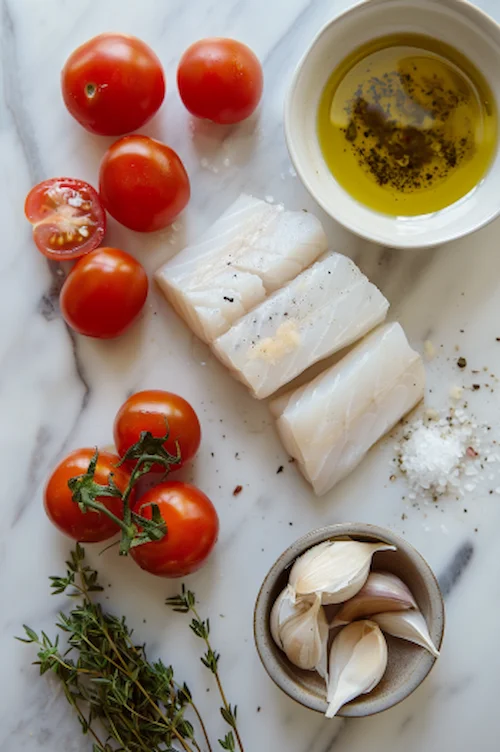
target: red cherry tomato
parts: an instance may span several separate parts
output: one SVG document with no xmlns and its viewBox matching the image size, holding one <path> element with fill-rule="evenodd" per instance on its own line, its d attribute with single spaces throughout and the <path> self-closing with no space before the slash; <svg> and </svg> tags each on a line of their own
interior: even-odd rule
<svg viewBox="0 0 500 752">
<path fill-rule="evenodd" d="M 119 454 L 122 458 L 128 449 L 139 440 L 142 431 L 149 431 L 154 437 L 163 437 L 169 430 L 169 439 L 163 446 L 171 454 L 175 455 L 177 451 L 176 440 L 178 441 L 181 455 L 181 462 L 177 465 L 172 465 L 171 470 L 176 470 L 193 458 L 198 450 L 201 439 L 201 430 L 198 418 L 194 410 L 186 400 L 175 394 L 160 390 L 146 390 L 131 395 L 118 411 L 114 425 L 114 441 Z M 160 466 L 153 466 L 152 471 L 165 470 Z"/>
<path fill-rule="evenodd" d="M 135 135 L 122 138 L 113 144 L 106 153 L 101 163 L 99 184 L 101 198 L 105 207 L 116 220 L 130 229 L 141 232 L 149 232 L 162 229 L 171 224 L 188 203 L 190 195 L 189 178 L 179 157 L 170 147 L 146 136 Z"/>
<path fill-rule="evenodd" d="M 260 101 L 263 88 L 263 76 L 261 64 L 251 49 L 242 43 L 231 39 L 215 38 L 207 38 L 194 43 L 183 55 L 178 68 L 177 79 L 180 96 L 188 111 L 197 117 L 208 119 L 220 124 L 231 124 L 240 122 L 252 114 Z"/>
<path fill-rule="evenodd" d="M 165 79 L 160 61 L 153 51 L 141 40 L 124 34 L 106 33 L 93 38 L 75 50 L 68 59 L 62 71 L 61 79 L 63 99 L 70 114 L 88 131 L 102 135 L 121 135 L 135 130 L 147 123 L 159 108 L 165 96 Z"/>
<path fill-rule="evenodd" d="M 103 513 L 90 510 L 84 514 L 72 499 L 72 495 L 67 483 L 70 479 L 86 473 L 96 449 L 84 448 L 72 452 L 54 470 L 47 483 L 44 494 L 44 504 L 46 513 L 53 524 L 63 533 L 76 540 L 83 542 L 97 542 L 106 540 L 119 532 L 119 527 Z M 106 485 L 112 473 L 114 483 L 123 493 L 131 477 L 126 469 L 116 467 L 120 457 L 105 451 L 100 451 L 94 478 L 97 483 Z M 113 514 L 121 519 L 122 515 L 122 499 L 110 497 L 98 497 L 97 501 L 103 503 Z"/>
<path fill-rule="evenodd" d="M 140 313 L 146 300 L 148 289 L 148 279 L 145 271 L 141 264 L 129 254 L 119 249 L 102 247 L 92 252 L 78 261 L 63 284 L 60 296 L 60 306 L 63 317 L 68 325 L 77 332 L 87 336 L 106 339 L 118 336 L 127 330 Z"/>
<path fill-rule="evenodd" d="M 25 216 L 33 226 L 33 238 L 39 250 L 46 256 L 55 260 L 76 259 L 91 251 L 101 243 L 106 229 L 106 215 L 97 192 L 86 182 L 70 178 L 54 178 L 42 182 L 31 189 L 26 198 L 25 205 Z"/>
<path fill-rule="evenodd" d="M 219 522 L 215 508 L 209 498 L 193 485 L 173 481 L 158 485 L 145 494 L 134 507 L 134 511 L 149 519 L 152 515 L 151 504 L 156 504 L 168 528 L 166 536 L 162 540 L 144 544 L 131 550 L 131 556 L 141 568 L 155 575 L 169 577 L 183 577 L 195 571 L 201 567 L 214 547 L 218 536 Z"/>
</svg>

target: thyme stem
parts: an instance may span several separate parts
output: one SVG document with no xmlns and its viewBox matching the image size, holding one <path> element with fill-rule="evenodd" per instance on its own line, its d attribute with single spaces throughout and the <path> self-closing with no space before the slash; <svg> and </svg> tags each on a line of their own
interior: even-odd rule
<svg viewBox="0 0 500 752">
<path fill-rule="evenodd" d="M 228 715 L 234 718 L 234 724 L 232 727 L 234 731 L 240 752 L 244 752 L 244 748 L 236 723 L 235 714 L 228 702 L 223 688 L 218 669 L 218 659 L 215 662 L 215 669 L 213 672 L 214 676 L 219 692 L 223 705 Z M 203 639 L 206 645 L 207 649 L 209 655 L 216 655 L 212 649 L 208 635 L 208 629 L 202 639 Z M 196 619 L 201 622 L 199 614 L 195 606 L 191 606 L 191 611 Z"/>
<path fill-rule="evenodd" d="M 78 705 L 76 701 L 71 692 L 66 684 L 64 684 L 63 688 L 66 698 L 69 703 L 74 709 L 83 724 L 87 725 L 88 724 L 87 720 Z M 103 743 L 98 736 L 94 730 L 89 725 L 88 731 L 94 739 L 96 743 L 100 748 L 101 752 L 106 752 L 105 747 Z"/>
<path fill-rule="evenodd" d="M 196 596 L 183 585 L 181 593 L 166 600 L 166 604 L 172 607 L 174 611 L 185 614 L 192 613 L 194 617 L 190 626 L 195 635 L 203 640 L 207 649 L 206 653 L 201 659 L 202 663 L 213 673 L 222 702 L 221 714 L 226 723 L 230 726 L 231 730 L 226 736 L 224 740 L 219 740 L 219 744 L 226 750 L 230 752 L 235 752 L 234 741 L 234 736 L 240 752 L 244 752 L 243 743 L 237 727 L 236 715 L 238 707 L 229 705 L 226 697 L 218 669 L 219 654 L 213 650 L 210 640 L 210 625 L 209 620 L 202 620 L 196 608 Z"/>
<path fill-rule="evenodd" d="M 203 733 L 207 746 L 208 752 L 213 752 L 211 744 L 208 735 L 206 727 L 200 712 L 197 706 L 191 698 L 187 699 L 189 704 L 192 708 L 197 718 Z M 181 686 L 174 682 L 179 689 L 182 691 L 184 690 Z"/>
</svg>

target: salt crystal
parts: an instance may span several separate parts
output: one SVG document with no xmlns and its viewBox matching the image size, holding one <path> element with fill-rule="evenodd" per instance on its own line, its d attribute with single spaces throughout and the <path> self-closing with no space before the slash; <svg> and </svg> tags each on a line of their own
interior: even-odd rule
<svg viewBox="0 0 500 752">
<path fill-rule="evenodd" d="M 270 195 L 266 195 L 265 198 L 266 202 L 273 204 L 274 202 L 274 197 Z"/>
<path fill-rule="evenodd" d="M 474 491 L 476 487 L 475 484 L 474 484 L 469 483 L 464 486 L 465 491 L 470 492 Z"/>
<path fill-rule="evenodd" d="M 457 401 L 461 399 L 463 394 L 463 388 L 459 386 L 452 386 L 450 389 L 450 397 L 455 400 L 457 400 Z"/>
<path fill-rule="evenodd" d="M 205 169 L 209 167 L 209 163 L 208 159 L 204 158 L 201 158 L 200 163 L 203 169 L 204 167 Z"/>
<path fill-rule="evenodd" d="M 231 160 L 227 157 L 223 159 L 223 164 L 225 167 L 229 167 L 231 164 Z"/>
<path fill-rule="evenodd" d="M 439 413 L 434 409 L 430 408 L 425 411 L 426 418 L 430 420 L 439 420 Z"/>
<path fill-rule="evenodd" d="M 290 166 L 289 171 L 290 176 L 295 177 L 297 176 L 297 174 L 294 168 Z"/>
</svg>

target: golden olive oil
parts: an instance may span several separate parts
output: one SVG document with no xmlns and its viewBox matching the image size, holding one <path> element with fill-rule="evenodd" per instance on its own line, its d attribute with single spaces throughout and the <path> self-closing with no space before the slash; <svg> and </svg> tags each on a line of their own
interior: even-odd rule
<svg viewBox="0 0 500 752">
<path fill-rule="evenodd" d="M 373 40 L 356 50 L 338 66 L 329 79 L 321 96 L 318 114 L 318 137 L 325 161 L 338 183 L 358 201 L 375 210 L 389 215 L 412 216 L 436 212 L 454 203 L 471 191 L 484 177 L 493 159 L 497 146 L 497 109 L 492 92 L 483 76 L 463 54 L 441 42 L 421 35 L 408 34 L 388 36 Z"/>
</svg>

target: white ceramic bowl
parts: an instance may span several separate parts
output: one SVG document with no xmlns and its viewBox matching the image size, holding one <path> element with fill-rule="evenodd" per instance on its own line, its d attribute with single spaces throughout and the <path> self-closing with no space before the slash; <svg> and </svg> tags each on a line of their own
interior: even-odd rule
<svg viewBox="0 0 500 752">
<path fill-rule="evenodd" d="M 323 88 L 335 67 L 355 49 L 372 39 L 396 33 L 416 33 L 434 37 L 460 50 L 484 74 L 500 106 L 500 26 L 482 11 L 464 0 L 365 0 L 327 24 L 316 37 L 300 63 L 291 84 L 285 105 L 285 134 L 292 161 L 304 185 L 323 209 L 346 228 L 363 237 L 386 246 L 404 248 L 434 246 L 463 236 L 485 225 L 500 214 L 500 153 L 498 149 L 491 167 L 482 181 L 468 194 L 459 201 L 435 213 L 411 217 L 394 217 L 373 211 L 352 198 L 335 180 L 324 161 L 318 140 L 316 122 L 318 105 Z"/>
</svg>

